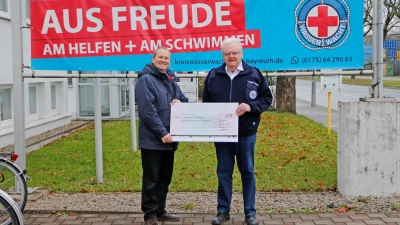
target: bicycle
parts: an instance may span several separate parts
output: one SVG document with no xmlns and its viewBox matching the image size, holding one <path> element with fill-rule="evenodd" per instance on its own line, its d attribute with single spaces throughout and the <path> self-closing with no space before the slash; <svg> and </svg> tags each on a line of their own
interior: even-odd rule
<svg viewBox="0 0 400 225">
<path fill-rule="evenodd" d="M 6 192 L 20 207 L 20 211 L 23 212 L 26 205 L 28 194 L 28 190 L 26 180 L 27 176 L 26 174 L 26 170 L 21 170 L 14 162 L 18 158 L 18 154 L 12 153 L 0 152 L 0 189 Z"/>
<path fill-rule="evenodd" d="M 7 193 L 0 189 L 0 225 L 23 225 L 24 223 L 24 218 L 19 206 Z"/>
</svg>

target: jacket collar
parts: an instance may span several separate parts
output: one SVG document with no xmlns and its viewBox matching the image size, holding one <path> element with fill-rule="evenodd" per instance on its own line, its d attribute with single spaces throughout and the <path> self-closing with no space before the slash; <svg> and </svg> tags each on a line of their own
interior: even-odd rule
<svg viewBox="0 0 400 225">
<path fill-rule="evenodd" d="M 168 69 L 165 73 L 160 72 L 154 65 L 153 63 L 148 63 L 138 74 L 138 78 L 146 74 L 151 74 L 149 75 L 155 76 L 162 79 L 167 79 L 167 78 L 172 76 L 175 80 L 176 77 L 172 71 Z"/>
<path fill-rule="evenodd" d="M 238 75 L 244 74 L 251 73 L 251 66 L 246 63 L 242 60 L 242 63 L 241 64 L 243 68 L 243 72 L 242 70 Z M 226 74 L 225 67 L 226 69 L 226 65 L 224 62 L 221 66 L 216 68 L 215 70 L 216 74 Z"/>
</svg>

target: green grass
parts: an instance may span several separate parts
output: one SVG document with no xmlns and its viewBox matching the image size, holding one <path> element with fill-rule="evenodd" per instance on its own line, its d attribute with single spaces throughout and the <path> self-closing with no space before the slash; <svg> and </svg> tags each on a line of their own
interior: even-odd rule
<svg viewBox="0 0 400 225">
<path fill-rule="evenodd" d="M 131 140 L 130 121 L 109 121 L 102 124 L 103 139 L 103 184 L 96 184 L 96 165 L 94 129 L 93 125 L 69 135 L 27 155 L 27 162 L 28 174 L 32 179 L 28 181 L 28 186 L 60 192 L 137 192 L 141 190 L 141 180 L 142 176 L 140 150 L 133 152 L 131 146 Z M 267 112 L 262 115 L 262 123 L 259 128 L 255 157 L 255 168 L 257 179 L 257 191 L 313 191 L 336 190 L 337 142 L 337 134 L 333 131 L 329 136 L 326 128 L 303 116 L 286 113 Z M 217 177 L 215 173 L 216 163 L 215 150 L 212 143 L 203 143 L 181 142 L 175 156 L 175 163 L 173 180 L 169 191 L 210 191 L 215 192 L 217 188 Z M 234 191 L 241 191 L 240 174 L 235 167 L 234 178 Z"/>
<path fill-rule="evenodd" d="M 342 77 L 342 83 L 345 84 L 359 85 L 370 86 L 372 85 L 372 80 L 367 78 L 364 79 L 360 78 L 356 78 L 352 79 L 349 77 Z M 383 86 L 387 88 L 391 88 L 400 89 L 400 78 L 399 76 L 399 80 L 384 80 L 383 82 Z M 309 80 L 313 79 L 312 78 L 311 76 L 299 76 L 298 79 Z M 320 81 L 320 77 L 316 77 L 316 81 Z"/>
<path fill-rule="evenodd" d="M 342 78 L 342 83 L 360 85 L 371 86 L 372 84 L 372 80 L 370 79 L 361 79 L 357 78 L 353 79 L 349 78 Z M 400 88 L 400 79 L 398 80 L 384 80 L 383 82 L 383 86 L 387 88 Z"/>
</svg>

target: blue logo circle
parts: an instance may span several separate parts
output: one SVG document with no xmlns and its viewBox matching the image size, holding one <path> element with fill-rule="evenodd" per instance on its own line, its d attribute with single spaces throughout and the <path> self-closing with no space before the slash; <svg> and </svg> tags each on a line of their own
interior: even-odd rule
<svg viewBox="0 0 400 225">
<path fill-rule="evenodd" d="M 295 10 L 295 17 L 296 21 L 295 28 L 295 34 L 300 43 L 305 47 L 312 50 L 329 49 L 333 49 L 342 45 L 347 39 L 350 33 L 350 9 L 345 0 L 301 0 Z"/>
<path fill-rule="evenodd" d="M 251 90 L 249 94 L 250 99 L 255 99 L 257 96 L 257 92 L 255 90 Z"/>
</svg>

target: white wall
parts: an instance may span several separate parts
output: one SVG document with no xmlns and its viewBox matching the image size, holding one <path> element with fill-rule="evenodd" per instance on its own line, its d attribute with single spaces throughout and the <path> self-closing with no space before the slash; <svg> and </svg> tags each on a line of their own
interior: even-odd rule
<svg viewBox="0 0 400 225">
<path fill-rule="evenodd" d="M 24 105 L 26 130 L 25 131 L 25 137 L 27 138 L 69 123 L 71 120 L 71 109 L 76 111 L 76 107 L 68 106 L 68 87 L 66 78 L 24 78 Z M 11 26 L 11 22 L 9 18 L 0 17 L 0 88 L 12 87 L 13 81 L 12 61 Z M 14 125 L 13 121 L 21 118 L 14 118 L 0 122 L 0 148 L 14 143 Z M 23 64 L 31 67 L 30 29 L 23 29 Z M 30 115 L 29 106 L 29 86 L 36 85 L 37 93 L 37 115 Z M 51 84 L 57 84 L 57 110 L 52 110 L 51 105 Z M 45 74 L 66 74 L 66 71 L 36 71 L 36 73 Z M 26 73 L 32 74 L 32 70 L 24 69 Z"/>
</svg>

